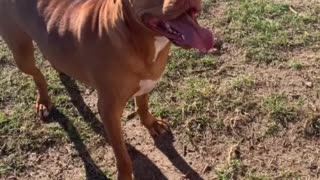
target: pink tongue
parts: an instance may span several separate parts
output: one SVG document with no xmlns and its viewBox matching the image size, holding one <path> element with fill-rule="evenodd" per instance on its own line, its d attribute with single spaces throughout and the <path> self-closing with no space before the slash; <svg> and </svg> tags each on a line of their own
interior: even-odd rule
<svg viewBox="0 0 320 180">
<path fill-rule="evenodd" d="M 184 36 L 184 41 L 178 43 L 180 44 L 177 45 L 181 45 L 183 47 L 195 48 L 202 52 L 207 52 L 211 49 L 213 48 L 214 44 L 213 36 L 212 32 L 198 25 L 191 17 L 187 15 L 183 15 L 169 22 L 170 25 Z"/>
<path fill-rule="evenodd" d="M 190 45 L 191 47 L 199 50 L 204 53 L 209 51 L 209 50 L 213 48 L 214 42 L 213 38 L 213 34 L 208 30 L 200 27 L 197 33 L 192 33 L 194 34 L 187 35 L 186 39 L 186 43 Z"/>
</svg>

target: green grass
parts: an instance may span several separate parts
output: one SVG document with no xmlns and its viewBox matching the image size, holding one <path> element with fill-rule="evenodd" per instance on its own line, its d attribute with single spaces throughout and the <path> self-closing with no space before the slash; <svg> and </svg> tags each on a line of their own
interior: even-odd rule
<svg viewBox="0 0 320 180">
<path fill-rule="evenodd" d="M 241 76 L 234 78 L 230 83 L 230 88 L 238 91 L 241 91 L 249 89 L 254 88 L 255 83 L 255 79 L 254 81 L 253 77 L 249 76 Z"/>
<path fill-rule="evenodd" d="M 173 122 L 173 128 L 184 123 L 185 118 L 193 117 L 196 119 L 203 119 L 200 121 L 207 121 L 204 119 L 208 119 L 208 114 L 205 112 L 207 108 L 206 106 L 214 92 L 215 88 L 205 75 L 209 71 L 217 69 L 218 65 L 216 57 L 209 55 L 203 55 L 193 51 L 188 51 L 180 49 L 174 49 L 170 59 L 165 76 L 153 93 L 150 104 L 155 115 L 165 118 L 170 118 Z M 171 89 L 171 91 L 166 91 L 166 89 Z"/>
<path fill-rule="evenodd" d="M 35 113 L 36 91 L 35 86 L 32 79 L 22 73 L 13 65 L 12 58 L 8 50 L 3 48 L 1 52 L 2 59 L 0 67 L 0 115 L 0 154 L 2 158 L 0 158 L 0 178 L 4 175 L 15 173 L 24 175 L 29 168 L 27 156 L 31 152 L 41 154 L 51 147 L 61 145 L 65 143 L 71 143 L 67 134 L 58 123 L 51 123 L 47 124 L 43 123 L 37 118 Z M 50 85 L 49 90 L 50 95 L 52 95 L 54 104 L 58 105 L 58 109 L 76 126 L 84 143 L 89 142 L 94 139 L 97 143 L 102 137 L 92 132 L 90 126 L 84 122 L 83 117 L 79 114 L 70 100 L 70 98 L 59 78 L 58 73 L 41 61 L 41 57 L 37 52 L 37 63 L 41 68 L 45 75 Z"/>
<path fill-rule="evenodd" d="M 2 66 L 6 68 L 5 70 L 0 70 L 0 74 L 2 78 L 0 81 L 0 88 L 2 89 L 0 92 L 0 107 L 2 110 L 7 109 L 7 113 L 1 112 L 0 115 L 0 147 L 3 147 L 1 154 L 6 158 L 1 158 L 0 163 L 0 175 L 15 171 L 18 173 L 23 171 L 28 167 L 25 165 L 27 160 L 24 156 L 30 152 L 41 152 L 58 143 L 61 139 L 63 137 L 60 132 L 51 131 L 51 127 L 43 128 L 40 122 L 34 119 L 35 101 L 36 96 L 33 82 L 25 76 L 13 69 L 9 69 L 9 64 Z"/>
<path fill-rule="evenodd" d="M 298 117 L 297 107 L 291 104 L 289 104 L 287 97 L 283 95 L 273 95 L 271 96 L 266 98 L 264 102 L 264 106 L 267 110 L 271 119 L 278 124 L 282 125 L 283 127 L 287 127 L 288 123 L 295 121 Z"/>
<path fill-rule="evenodd" d="M 255 61 L 269 63 L 286 60 L 288 59 L 283 53 L 296 47 L 308 46 L 312 45 L 320 40 L 320 28 L 319 24 L 320 20 L 319 16 L 320 6 L 315 4 L 313 9 L 302 15 L 291 12 L 289 4 L 275 2 L 267 0 L 242 0 L 230 7 L 228 15 L 230 23 L 224 37 L 228 42 L 237 43 L 244 50 L 247 61 Z"/>
<path fill-rule="evenodd" d="M 290 63 L 289 66 L 291 68 L 295 70 L 302 70 L 304 66 L 301 62 L 294 61 Z"/>
<path fill-rule="evenodd" d="M 233 160 L 232 160 L 228 166 L 222 169 L 220 169 L 216 170 L 216 174 L 218 175 L 218 179 L 221 180 L 227 180 L 234 179 L 240 175 L 241 171 L 243 171 L 241 163 L 241 161 L 237 159 Z"/>
<path fill-rule="evenodd" d="M 301 119 L 302 115 L 300 110 L 303 104 L 303 102 L 298 100 L 299 101 L 293 102 L 295 101 L 289 101 L 288 97 L 284 95 L 276 94 L 272 94 L 274 95 L 269 96 L 264 99 L 262 107 L 267 114 L 269 118 L 269 123 L 266 125 L 267 129 L 265 133 L 266 136 L 271 136 L 275 135 L 283 129 L 281 128 L 288 128 L 288 127 L 290 123 L 294 123 Z"/>
<path fill-rule="evenodd" d="M 209 26 L 218 27 L 226 42 L 226 46 L 220 56 L 210 54 L 206 55 L 195 51 L 173 47 L 165 74 L 151 95 L 150 104 L 151 111 L 158 117 L 170 120 L 171 127 L 177 138 L 177 144 L 186 146 L 190 143 L 202 152 L 202 148 L 208 149 L 206 156 L 214 156 L 222 169 L 215 169 L 214 173 L 221 179 L 242 178 L 256 180 L 272 179 L 278 177 L 285 179 L 300 177 L 295 173 L 287 173 L 282 170 L 272 170 L 265 168 L 255 168 L 256 164 L 250 164 L 250 159 L 233 159 L 227 163 L 223 158 L 226 152 L 224 146 L 238 140 L 243 139 L 245 147 L 250 142 L 258 142 L 254 145 L 254 152 L 259 151 L 259 147 L 274 148 L 266 142 L 279 138 L 277 134 L 295 131 L 292 126 L 298 127 L 299 132 L 292 132 L 295 136 L 305 138 L 303 142 L 313 144 L 308 140 L 319 138 L 320 134 L 320 122 L 316 112 L 311 113 L 307 106 L 317 100 L 318 94 L 318 64 L 309 65 L 308 59 L 295 58 L 295 49 L 318 51 L 317 46 L 320 41 L 320 5 L 309 3 L 302 6 L 265 0 L 248 0 L 226 1 L 205 0 L 200 22 Z M 30 169 L 27 157 L 29 153 L 45 154 L 49 148 L 83 142 L 92 156 L 96 155 L 96 150 L 106 141 L 91 129 L 95 124 L 91 122 L 86 122 L 89 118 L 82 116 L 72 102 L 70 95 L 61 81 L 56 71 L 49 67 L 37 51 L 37 61 L 50 85 L 49 91 L 53 101 L 57 108 L 69 121 L 64 128 L 56 122 L 47 124 L 38 121 L 35 117 L 35 109 L 36 93 L 35 86 L 31 78 L 22 74 L 14 65 L 11 54 L 1 42 L 0 44 L 0 178 L 7 177 L 15 173 L 22 176 L 29 173 Z M 297 82 L 294 87 L 282 82 L 292 77 L 283 77 L 286 73 L 310 80 L 314 87 L 306 89 Z M 245 116 L 251 120 L 244 122 L 240 119 L 240 127 L 234 127 L 235 131 L 231 132 L 227 121 Z M 217 8 L 226 8 L 223 17 L 210 18 Z M 128 105 L 127 111 L 133 112 L 135 106 L 132 99 Z M 264 73 L 273 73 L 279 79 L 269 79 Z M 115 174 L 106 167 L 102 170 L 110 177 Z M 78 83 L 80 92 L 85 92 L 88 88 Z M 282 69 L 269 64 L 279 64 L 286 67 Z M 243 153 L 252 153 L 246 148 L 242 148 Z M 306 148 L 293 143 L 294 148 Z M 294 8 L 299 14 L 291 12 L 290 7 Z M 97 113 L 95 107 L 90 107 L 93 113 Z M 281 167 L 291 166 L 278 162 Z M 243 62 L 243 56 L 247 61 Z M 276 155 L 282 155 L 280 151 Z M 280 147 L 283 151 L 288 150 Z"/>
<path fill-rule="evenodd" d="M 216 0 L 203 0 L 202 3 L 202 8 L 203 10 L 202 15 L 207 15 L 210 11 L 212 6 L 215 4 Z"/>
</svg>

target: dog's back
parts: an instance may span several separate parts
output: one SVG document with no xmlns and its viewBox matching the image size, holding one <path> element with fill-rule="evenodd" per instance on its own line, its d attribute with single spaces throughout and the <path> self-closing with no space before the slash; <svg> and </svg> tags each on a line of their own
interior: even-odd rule
<svg viewBox="0 0 320 180">
<path fill-rule="evenodd" d="M 95 13 L 99 6 L 104 0 L 91 1 L 81 0 L 0 0 L 0 34 L 13 52 L 26 47 L 24 44 L 30 44 L 31 41 L 35 41 L 44 56 L 55 68 L 72 76 L 84 82 L 89 83 L 87 77 L 84 72 L 84 66 L 88 66 L 88 62 L 83 62 L 88 59 L 81 48 L 89 49 L 85 46 L 95 46 L 92 42 L 83 43 L 79 48 L 79 43 L 82 33 L 86 33 L 81 30 L 90 30 L 90 27 L 80 28 L 84 26 L 87 26 L 97 13 Z M 86 36 L 94 40 L 97 33 L 92 33 L 92 35 Z M 31 45 L 28 45 L 28 48 L 24 51 L 31 51 Z M 90 52 L 89 54 L 94 54 Z"/>
<path fill-rule="evenodd" d="M 25 33 L 32 39 L 37 42 L 40 46 L 44 46 L 48 43 L 50 38 L 56 34 L 62 35 L 71 32 L 69 28 L 72 26 L 69 22 L 75 22 L 71 20 L 72 16 L 66 15 L 71 13 L 73 8 L 77 5 L 77 1 L 69 0 L 59 1 L 61 0 L 0 0 L 0 35 L 4 36 L 8 36 L 8 34 L 16 33 L 14 29 L 18 31 Z M 75 15 L 77 13 L 72 13 Z"/>
</svg>

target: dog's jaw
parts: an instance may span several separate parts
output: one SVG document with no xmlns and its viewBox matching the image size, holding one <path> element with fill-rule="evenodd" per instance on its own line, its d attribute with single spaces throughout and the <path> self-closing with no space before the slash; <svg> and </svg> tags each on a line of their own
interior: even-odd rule
<svg viewBox="0 0 320 180">
<path fill-rule="evenodd" d="M 156 0 L 148 1 L 134 0 L 125 1 L 123 2 L 128 2 L 127 7 L 131 13 L 133 18 L 140 27 L 147 32 L 156 36 L 164 36 L 175 45 L 182 48 L 187 49 L 192 48 L 204 53 L 209 52 L 214 48 L 214 36 L 212 32 L 208 29 L 202 27 L 198 24 L 197 20 L 197 16 L 201 11 L 201 0 Z"/>
<path fill-rule="evenodd" d="M 156 17 L 149 15 L 144 16 L 143 21 L 146 26 L 147 27 L 154 32 L 158 33 L 160 35 L 167 37 L 171 42 L 177 46 L 187 49 L 193 48 L 198 50 L 202 52 L 207 52 L 214 48 L 214 42 L 213 33 L 207 29 L 200 26 L 197 21 L 195 16 L 195 12 L 191 11 L 179 16 L 173 19 L 164 19 Z"/>
</svg>

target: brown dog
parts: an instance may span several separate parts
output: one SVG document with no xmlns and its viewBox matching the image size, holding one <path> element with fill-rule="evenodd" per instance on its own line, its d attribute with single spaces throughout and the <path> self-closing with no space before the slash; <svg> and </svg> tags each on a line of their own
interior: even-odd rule
<svg viewBox="0 0 320 180">
<path fill-rule="evenodd" d="M 165 121 L 156 119 L 148 110 L 148 94 L 160 78 L 166 66 L 171 43 L 184 48 L 194 48 L 206 53 L 214 46 L 213 37 L 211 32 L 199 26 L 196 20 L 196 15 L 201 9 L 201 0 L 0 0 L 0 33 L 12 52 L 18 68 L 23 72 L 33 77 L 39 93 L 36 108 L 41 118 L 45 119 L 49 114 L 52 105 L 47 90 L 47 84 L 43 75 L 35 65 L 32 40 L 34 40 L 45 57 L 52 65 L 56 69 L 94 87 L 98 93 L 98 105 L 100 114 L 114 151 L 117 162 L 118 174 L 118 179 L 132 179 L 132 165 L 123 139 L 120 120 L 122 112 L 128 100 L 134 96 L 136 100 L 137 110 L 142 123 L 152 135 L 158 135 L 169 128 Z"/>
</svg>

